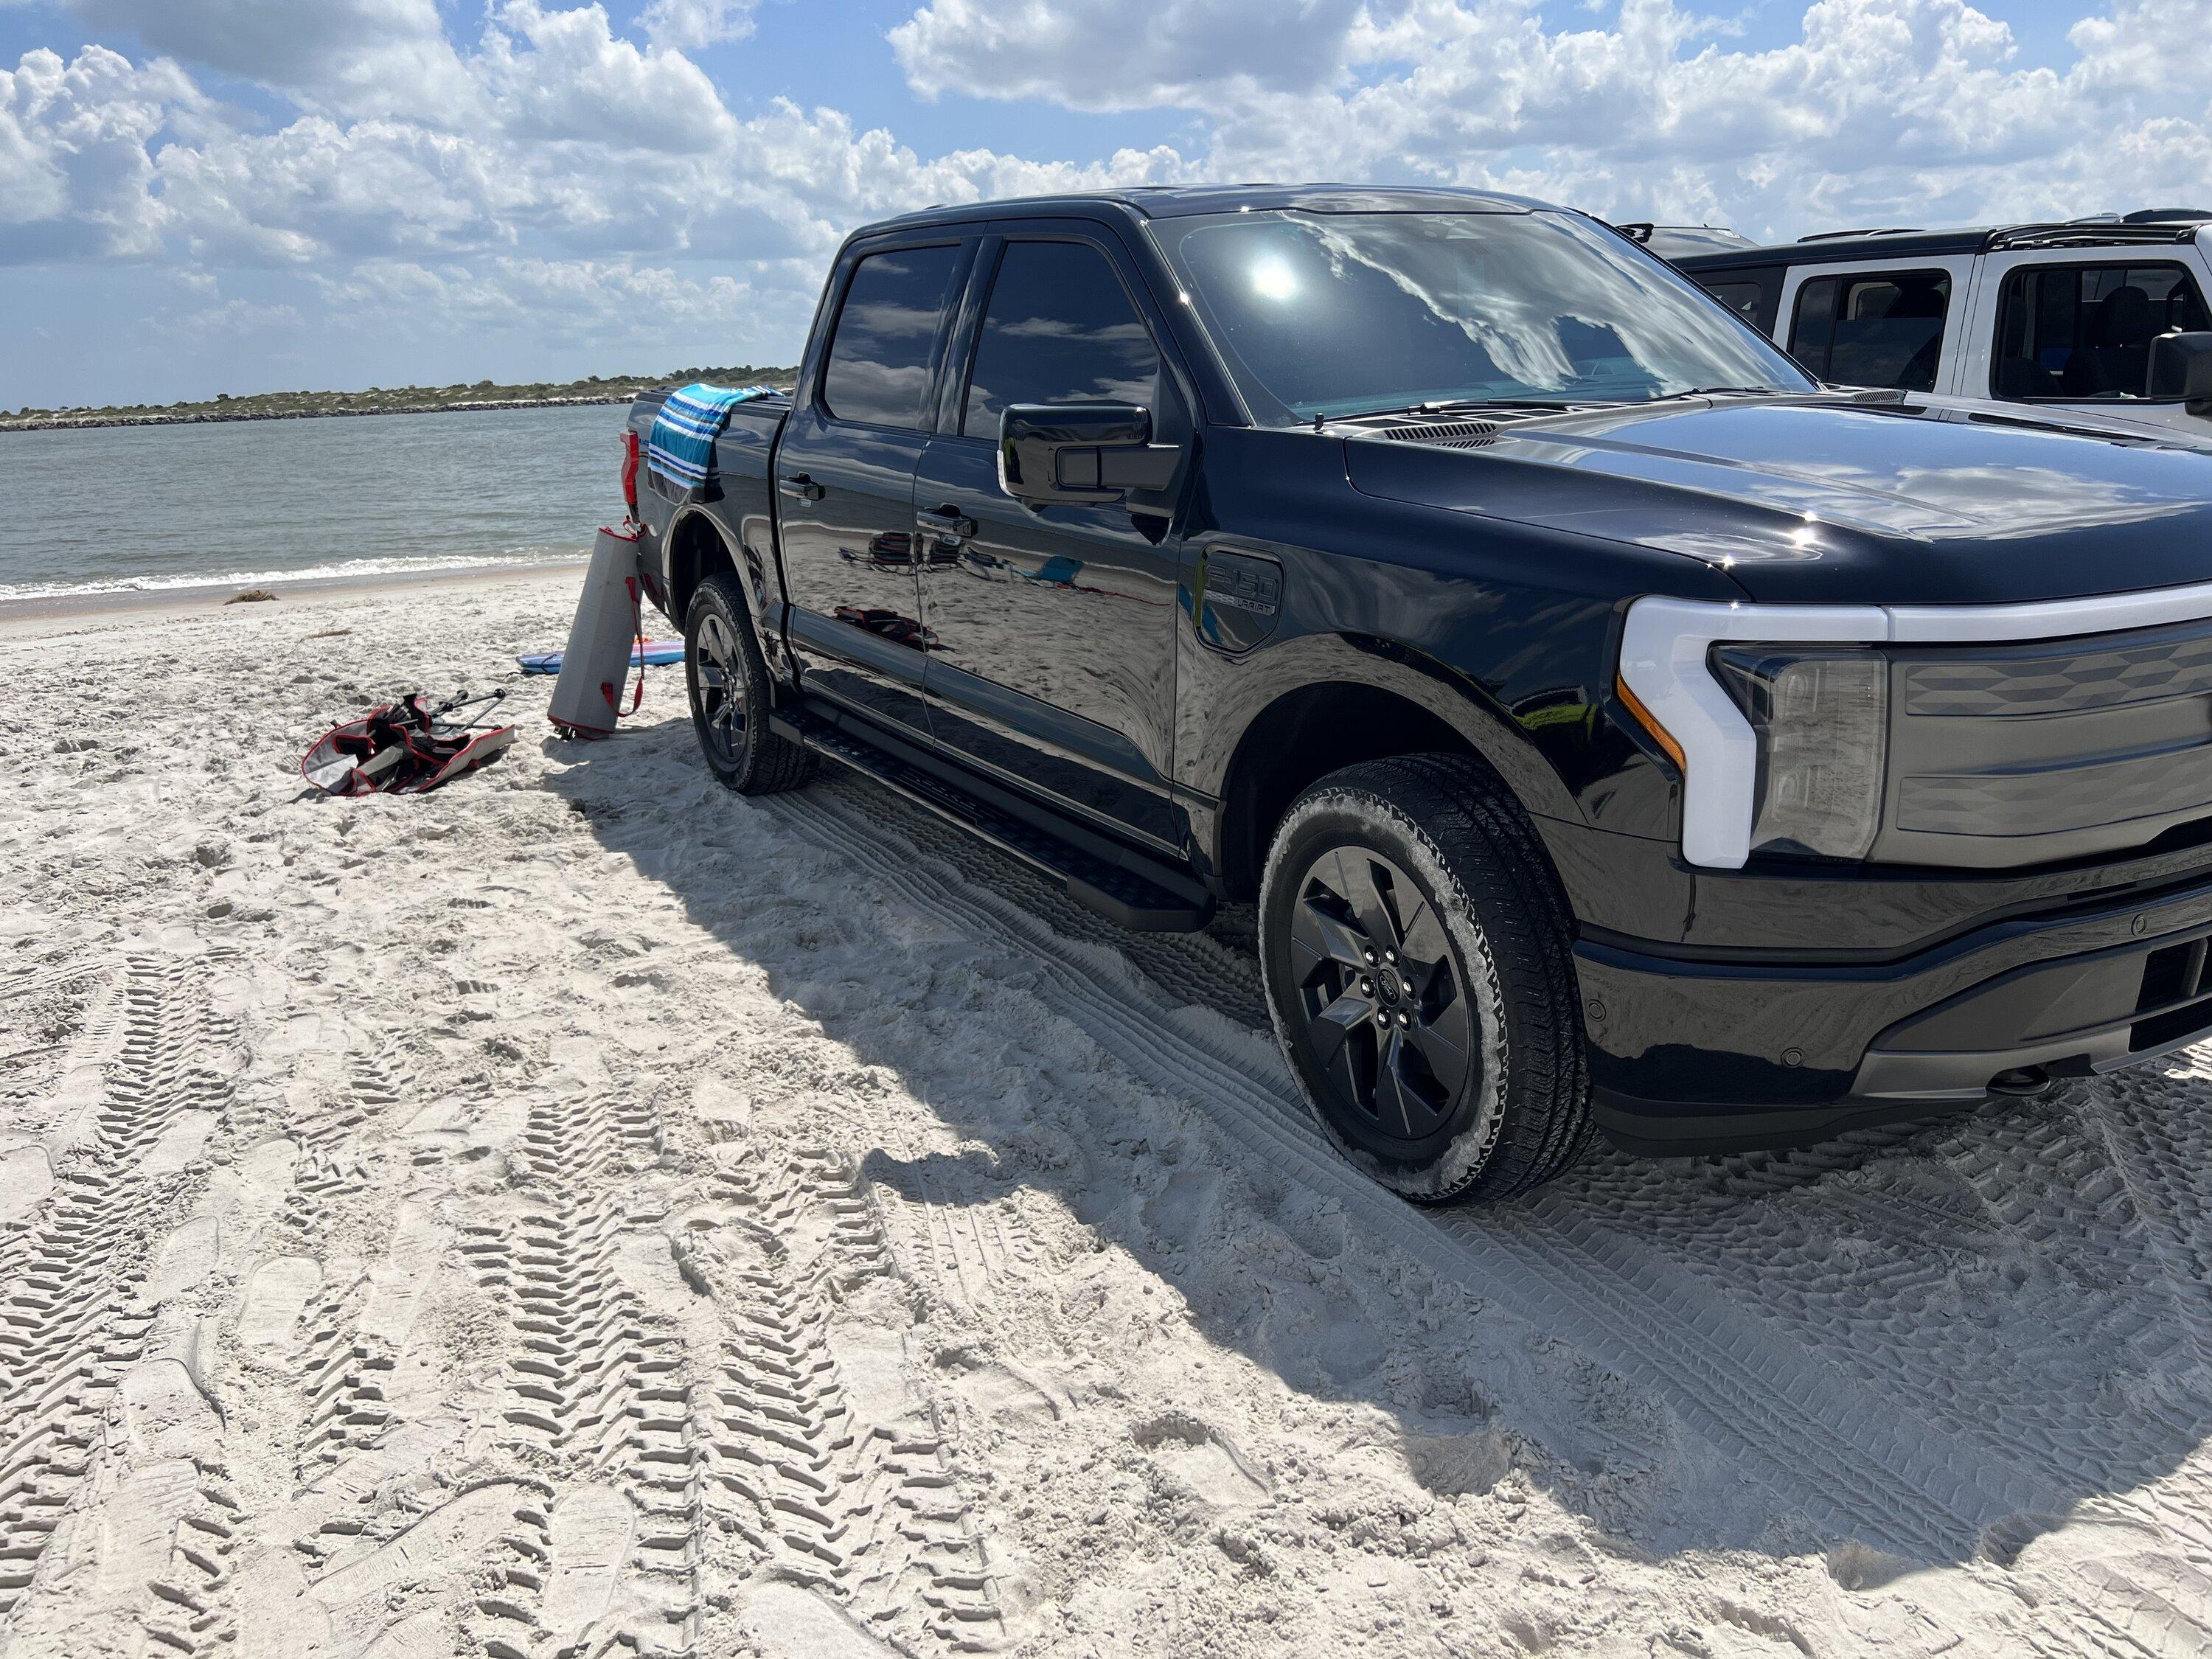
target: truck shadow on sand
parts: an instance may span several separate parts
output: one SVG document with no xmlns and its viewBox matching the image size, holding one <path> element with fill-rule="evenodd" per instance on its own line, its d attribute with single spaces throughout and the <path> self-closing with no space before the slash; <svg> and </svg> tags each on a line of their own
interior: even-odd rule
<svg viewBox="0 0 2212 1659">
<path fill-rule="evenodd" d="M 907 1159 L 848 1146 L 877 1187 L 933 1216 L 1002 1214 L 1024 1188 L 1054 1193 L 1081 1221 L 1181 1294 L 1204 1334 L 1316 1398 L 1370 1404 L 1395 1423 L 1407 1477 L 1439 1496 L 1483 1490 L 1513 1470 L 1612 1533 L 1652 1550 L 1828 1551 L 1853 1583 L 1976 1556 L 2004 1567 L 2057 1525 L 2088 1517 L 2177 1555 L 2212 1533 L 2212 1494 L 2197 1454 L 2212 1430 L 2212 1084 L 2187 1059 L 2053 1100 L 1993 1109 L 1916 1128 L 1863 1133 L 1802 1152 L 1649 1161 L 1601 1147 L 1582 1167 L 1528 1199 L 1480 1211 L 1419 1212 L 1379 1191 L 1321 1147 L 1255 1018 L 1255 969 L 1231 938 L 1132 937 L 1078 909 L 1018 866 L 884 793 L 832 772 L 802 794 L 748 803 L 713 786 L 679 718 L 559 759 L 547 782 L 618 854 L 866 1064 L 887 1067 L 950 1128 L 983 1151 Z M 795 927 L 791 859 L 853 901 Z"/>
</svg>

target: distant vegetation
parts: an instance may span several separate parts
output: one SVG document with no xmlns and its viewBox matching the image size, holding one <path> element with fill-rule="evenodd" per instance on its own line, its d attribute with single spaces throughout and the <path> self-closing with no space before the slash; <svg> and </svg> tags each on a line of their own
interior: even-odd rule
<svg viewBox="0 0 2212 1659">
<path fill-rule="evenodd" d="M 728 386 L 764 383 L 788 389 L 796 377 L 793 368 L 744 366 L 684 368 L 658 375 L 588 379 L 564 383 L 496 384 L 489 380 L 438 387 L 368 388 L 360 392 L 278 392 L 169 404 L 0 410 L 0 431 L 319 417 L 626 403 L 643 389 L 703 380 Z"/>
</svg>

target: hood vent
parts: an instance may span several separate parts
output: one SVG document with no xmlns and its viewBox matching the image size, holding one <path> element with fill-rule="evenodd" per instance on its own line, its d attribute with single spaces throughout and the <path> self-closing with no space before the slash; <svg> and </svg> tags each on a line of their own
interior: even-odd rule
<svg viewBox="0 0 2212 1659">
<path fill-rule="evenodd" d="M 1449 415 L 1440 410 L 1431 416 L 1413 411 L 1372 415 L 1330 424 L 1330 428 L 1344 435 L 1460 449 L 1482 448 L 1499 441 L 1509 428 L 1540 422 L 1553 422 L 1607 412 L 1613 406 L 1565 404 L 1516 407 L 1504 405 L 1481 408 L 1480 414 Z"/>
<path fill-rule="evenodd" d="M 1378 434 L 1390 441 L 1423 443 L 1453 447 L 1478 447 L 1494 442 L 1500 429 L 1495 422 L 1453 421 L 1431 422 L 1391 428 Z"/>
</svg>

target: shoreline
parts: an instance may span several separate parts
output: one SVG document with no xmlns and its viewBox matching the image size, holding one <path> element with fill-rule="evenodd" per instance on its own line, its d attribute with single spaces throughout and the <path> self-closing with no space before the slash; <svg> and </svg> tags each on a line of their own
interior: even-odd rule
<svg viewBox="0 0 2212 1659">
<path fill-rule="evenodd" d="M 0 599 L 0 636 L 18 636 L 81 623 L 128 623 L 228 608 L 242 586 L 234 581 L 162 588 Z M 254 613 L 286 604 L 316 603 L 389 593 L 401 590 L 453 586 L 477 587 L 507 580 L 544 580 L 578 574 L 588 562 L 588 555 L 507 564 L 317 577 L 252 584 L 277 595 L 275 600 L 243 602 L 234 608 Z"/>
<path fill-rule="evenodd" d="M 372 395 L 368 393 L 251 394 L 235 401 L 243 405 L 261 398 L 297 395 L 333 400 L 301 408 L 228 408 L 205 404 L 162 406 L 139 414 L 111 409 L 30 417 L 0 416 L 0 434 L 355 417 L 609 406 L 630 404 L 645 392 L 679 384 L 673 379 L 651 378 L 637 382 L 603 382 L 599 390 L 538 396 L 496 396 L 346 407 L 334 399 Z M 744 367 L 757 380 L 787 392 L 795 371 L 787 369 L 760 371 Z"/>
<path fill-rule="evenodd" d="M 189 414 L 93 415 L 32 421 L 0 421 L 0 434 L 136 427 L 208 424 L 461 412 L 473 412 L 625 404 L 635 401 L 638 390 L 583 397 L 474 400 L 372 408 L 324 408 L 230 413 L 193 412 Z"/>
</svg>

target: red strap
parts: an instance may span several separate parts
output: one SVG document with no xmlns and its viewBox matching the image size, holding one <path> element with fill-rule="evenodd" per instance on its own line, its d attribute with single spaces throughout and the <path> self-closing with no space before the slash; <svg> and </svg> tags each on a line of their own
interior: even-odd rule
<svg viewBox="0 0 2212 1659">
<path fill-rule="evenodd" d="M 617 710 L 618 714 L 635 714 L 641 706 L 645 686 L 645 640 L 641 623 L 641 599 L 638 579 L 629 577 L 624 579 L 631 598 L 633 611 L 633 635 L 637 655 L 637 679 L 632 701 L 629 710 Z"/>
</svg>

